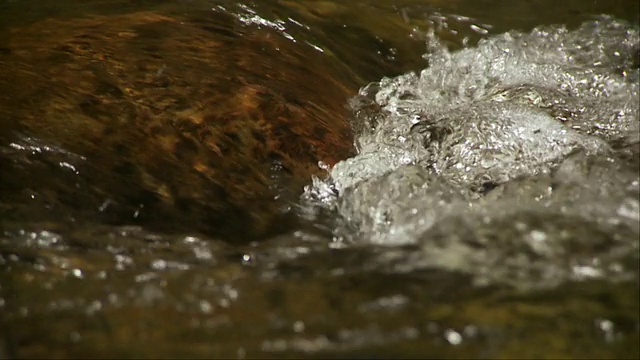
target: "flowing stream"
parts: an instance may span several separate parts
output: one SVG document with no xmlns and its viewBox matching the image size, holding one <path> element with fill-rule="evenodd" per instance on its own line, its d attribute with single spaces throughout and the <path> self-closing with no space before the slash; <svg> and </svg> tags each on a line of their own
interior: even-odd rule
<svg viewBox="0 0 640 360">
<path fill-rule="evenodd" d="M 0 0 L 0 357 L 410 358 L 637 358 L 640 354 L 640 242 L 640 41 L 638 1 L 502 1 L 436 0 L 322 1 L 316 0 L 210 1 L 16 1 Z"/>
</svg>

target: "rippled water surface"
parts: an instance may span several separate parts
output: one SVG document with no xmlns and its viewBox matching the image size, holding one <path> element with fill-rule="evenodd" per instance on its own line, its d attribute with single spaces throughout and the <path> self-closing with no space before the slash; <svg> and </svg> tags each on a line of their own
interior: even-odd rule
<svg viewBox="0 0 640 360">
<path fill-rule="evenodd" d="M 222 1 L 0 1 L 0 357 L 390 358 L 639 358 L 639 289 L 640 181 L 638 1 L 508 1 L 424 0 L 334 1 L 304 0 Z"/>
</svg>

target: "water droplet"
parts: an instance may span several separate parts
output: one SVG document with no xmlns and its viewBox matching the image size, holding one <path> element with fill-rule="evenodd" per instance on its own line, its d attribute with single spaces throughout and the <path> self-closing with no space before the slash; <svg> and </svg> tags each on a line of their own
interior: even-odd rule
<svg viewBox="0 0 640 360">
<path fill-rule="evenodd" d="M 81 269 L 76 268 L 71 271 L 74 277 L 81 279 L 84 277 Z"/>
<path fill-rule="evenodd" d="M 165 270 L 167 267 L 167 263 L 165 260 L 161 259 L 157 259 L 153 261 L 152 260 L 151 267 L 155 270 Z"/>
<path fill-rule="evenodd" d="M 199 242 L 199 239 L 195 237 L 191 236 L 185 236 L 186 237 L 182 240 L 186 243 L 189 244 L 191 244 Z"/>
<path fill-rule="evenodd" d="M 112 204 L 112 200 L 111 199 L 107 199 L 99 206 L 98 210 L 101 212 L 103 212 L 110 206 L 108 205 Z"/>
<path fill-rule="evenodd" d="M 200 260 L 210 260 L 214 257 L 213 256 L 211 252 L 207 247 L 203 246 L 198 246 L 193 248 L 193 251 L 196 258 Z"/>
<path fill-rule="evenodd" d="M 462 343 L 462 336 L 456 331 L 451 329 L 447 329 L 444 335 L 446 340 L 452 345 L 458 345 Z"/>
<path fill-rule="evenodd" d="M 470 324 L 470 325 L 465 326 L 463 331 L 464 335 L 470 338 L 472 338 L 478 335 L 479 331 L 477 327 L 474 325 Z"/>
<path fill-rule="evenodd" d="M 101 310 L 102 308 L 102 304 L 100 301 L 96 300 L 95 300 L 91 302 L 91 303 L 87 308 L 86 310 L 87 314 L 92 315 Z"/>
<path fill-rule="evenodd" d="M 299 333 L 304 332 L 305 328 L 305 326 L 304 322 L 300 321 L 296 321 L 293 325 L 293 331 L 297 333 Z"/>
<path fill-rule="evenodd" d="M 605 319 L 597 319 L 596 322 L 597 327 L 604 333 L 605 341 L 609 342 L 613 342 L 615 339 L 615 325 L 611 320 Z"/>
<path fill-rule="evenodd" d="M 213 308 L 211 304 L 208 301 L 204 300 L 200 300 L 199 305 L 200 311 L 205 314 L 208 314 L 212 312 Z"/>
<path fill-rule="evenodd" d="M 328 171 L 330 170 L 330 166 L 324 162 L 322 161 L 318 161 L 318 167 L 323 170 Z"/>
</svg>

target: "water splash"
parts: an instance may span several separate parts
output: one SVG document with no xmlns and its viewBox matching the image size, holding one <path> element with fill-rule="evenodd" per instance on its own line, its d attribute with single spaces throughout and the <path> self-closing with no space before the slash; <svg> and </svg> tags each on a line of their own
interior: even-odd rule
<svg viewBox="0 0 640 360">
<path fill-rule="evenodd" d="M 513 31 L 479 41 L 477 47 L 451 52 L 431 33 L 426 57 L 430 66 L 419 74 L 410 73 L 368 85 L 351 102 L 358 155 L 335 164 L 326 180 L 315 179 L 302 197 L 314 205 L 330 209 L 344 219 L 346 226 L 338 226 L 335 232 L 353 242 L 387 245 L 415 244 L 418 248 L 406 258 L 404 268 L 433 267 L 472 273 L 477 284 L 505 283 L 520 287 L 554 286 L 563 281 L 590 278 L 629 279 L 637 276 L 638 222 L 637 166 L 632 159 L 637 159 L 639 123 L 638 30 L 606 16 L 571 31 L 561 26 L 540 27 L 527 34 Z"/>
</svg>

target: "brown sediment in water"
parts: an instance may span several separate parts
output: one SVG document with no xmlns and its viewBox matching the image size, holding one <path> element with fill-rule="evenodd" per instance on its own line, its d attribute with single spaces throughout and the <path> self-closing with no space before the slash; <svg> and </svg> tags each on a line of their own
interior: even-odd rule
<svg viewBox="0 0 640 360">
<path fill-rule="evenodd" d="M 287 199 L 293 199 L 318 169 L 318 160 L 331 164 L 350 154 L 352 142 L 344 102 L 355 90 L 332 75 L 330 59 L 310 47 L 302 48 L 275 31 L 243 29 L 229 15 L 212 13 L 217 19 L 213 23 L 162 15 L 150 11 L 123 15 L 90 17 L 60 20 L 50 19 L 11 31 L 7 53 L 0 58 L 6 77 L 0 80 L 0 103 L 20 133 L 46 143 L 52 141 L 62 148 L 85 159 L 72 164 L 78 171 L 76 178 L 64 185 L 54 185 L 35 179 L 19 185 L 7 196 L 20 197 L 20 187 L 51 194 L 47 203 L 63 210 L 80 206 L 95 217 L 97 213 L 111 223 L 141 222 L 145 225 L 189 228 L 224 237 L 253 239 L 275 231 Z M 84 186 L 79 189 L 73 187 L 78 177 Z M 51 186 L 63 187 L 47 192 Z"/>
</svg>

